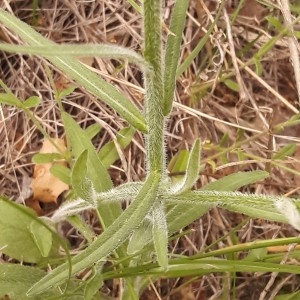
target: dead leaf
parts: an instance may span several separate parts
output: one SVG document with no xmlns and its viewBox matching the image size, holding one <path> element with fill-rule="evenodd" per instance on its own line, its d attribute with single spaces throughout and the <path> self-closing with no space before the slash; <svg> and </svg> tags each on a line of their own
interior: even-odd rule
<svg viewBox="0 0 300 300">
<path fill-rule="evenodd" d="M 66 161 L 56 161 L 49 163 L 44 163 L 36 164 L 34 170 L 33 179 L 31 183 L 31 186 L 33 194 L 33 201 L 39 201 L 45 203 L 49 203 L 53 202 L 56 203 L 58 196 L 64 191 L 68 190 L 69 186 L 53 175 L 51 174 L 50 169 L 53 165 L 61 165 L 66 166 Z M 45 140 L 41 149 L 39 153 L 59 153 L 58 149 L 51 144 L 49 140 Z M 58 147 L 63 153 L 67 150 L 63 139 L 53 139 L 52 140 Z"/>
</svg>

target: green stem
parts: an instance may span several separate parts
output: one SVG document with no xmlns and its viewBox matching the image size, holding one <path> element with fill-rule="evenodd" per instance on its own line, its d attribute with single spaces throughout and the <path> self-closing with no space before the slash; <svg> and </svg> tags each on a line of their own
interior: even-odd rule
<svg viewBox="0 0 300 300">
<path fill-rule="evenodd" d="M 146 91 L 145 102 L 145 116 L 148 129 L 148 133 L 146 136 L 146 155 L 147 171 L 150 172 L 156 171 L 163 172 L 165 168 L 164 137 L 164 119 L 162 105 L 163 107 L 163 92 L 162 69 L 162 50 L 161 27 L 161 0 L 144 0 L 143 4 L 144 20 L 144 35 L 145 39 L 144 50 L 144 57 L 153 69 L 145 72 L 145 87 Z"/>
</svg>

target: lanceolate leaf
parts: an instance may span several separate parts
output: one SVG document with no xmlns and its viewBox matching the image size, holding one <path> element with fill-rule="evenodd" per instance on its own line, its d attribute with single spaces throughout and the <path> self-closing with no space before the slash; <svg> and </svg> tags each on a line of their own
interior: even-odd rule
<svg viewBox="0 0 300 300">
<path fill-rule="evenodd" d="M 272 156 L 272 159 L 284 159 L 288 156 L 290 156 L 294 154 L 296 150 L 297 147 L 295 143 L 289 143 L 281 148 L 277 153 Z"/>
<path fill-rule="evenodd" d="M 34 46 L 25 46 L 15 45 L 0 43 L 0 49 L 4 51 L 15 53 L 29 54 L 40 55 L 46 57 L 58 56 L 73 57 L 88 57 L 93 56 L 102 58 L 117 59 L 124 59 L 141 67 L 141 69 L 147 69 L 148 67 L 147 63 L 141 56 L 131 49 L 115 45 L 105 44 L 58 44 L 60 45 L 54 44 L 50 47 L 46 45 Z"/>
<path fill-rule="evenodd" d="M 209 183 L 199 189 L 203 191 L 206 190 L 214 191 L 212 190 L 219 191 L 234 191 L 246 185 L 254 183 L 265 179 L 269 176 L 268 172 L 264 171 L 256 170 L 258 171 L 240 172 L 234 173 L 224 177 L 216 181 Z"/>
<path fill-rule="evenodd" d="M 71 175 L 72 182 L 72 186 L 76 196 L 92 204 L 93 204 L 94 200 L 93 194 L 97 193 L 96 192 L 93 186 L 92 180 L 89 175 L 87 171 L 88 151 L 86 150 L 82 152 L 82 153 L 77 159 L 72 169 L 72 177 Z"/>
<path fill-rule="evenodd" d="M 86 170 L 85 175 L 85 180 L 90 181 L 91 185 L 96 192 L 101 192 L 106 191 L 112 187 L 112 183 L 108 173 L 106 169 L 101 162 L 95 150 L 93 145 L 87 135 L 85 131 L 81 129 L 79 125 L 68 114 L 63 112 L 62 117 L 65 127 L 66 133 L 73 153 L 77 159 L 83 151 L 87 150 Z M 102 226 L 107 227 L 120 215 L 122 211 L 121 207 L 119 203 L 107 203 L 105 204 L 99 204 L 98 208 L 99 214 L 101 217 Z M 75 175 L 79 177 L 81 172 L 78 169 L 78 174 Z M 74 179 L 74 173 L 73 176 Z"/>
<path fill-rule="evenodd" d="M 191 151 L 189 155 L 186 172 L 185 171 L 185 176 L 178 182 L 175 183 L 174 187 L 171 187 L 171 193 L 180 193 L 191 189 L 197 180 L 199 176 L 200 164 L 200 140 L 196 140 Z"/>
<path fill-rule="evenodd" d="M 93 72 L 71 57 L 47 56 L 46 54 L 44 57 L 54 64 L 54 65 L 76 81 L 88 91 L 98 97 L 109 105 L 114 109 L 126 120 L 135 127 L 145 132 L 146 131 L 146 127 L 144 118 L 139 110 L 115 88 L 110 84 L 105 81 Z M 17 34 L 26 42 L 31 46 L 46 46 L 50 48 L 55 45 L 55 43 L 45 38 L 28 25 L 17 18 L 1 9 L 0 10 L 0 20 L 4 25 Z"/>
<path fill-rule="evenodd" d="M 86 150 L 88 151 L 87 166 L 88 177 L 92 182 L 96 191 L 100 192 L 111 188 L 112 184 L 108 173 L 102 164 L 98 157 L 93 145 L 82 128 L 75 122 L 71 116 L 63 112 L 62 117 L 65 127 L 66 133 L 73 153 L 77 159 L 81 153 Z"/>
<path fill-rule="evenodd" d="M 176 0 L 173 10 L 170 27 L 170 32 L 168 35 L 165 56 L 165 64 L 166 70 L 164 70 L 164 82 L 165 86 L 164 103 L 164 108 L 163 108 L 165 116 L 169 114 L 172 107 L 173 100 L 176 80 L 176 71 L 179 63 L 181 40 L 182 42 L 182 35 L 184 28 L 187 7 L 188 7 L 189 0 Z"/>
<path fill-rule="evenodd" d="M 191 223 L 196 219 L 200 217 L 208 211 L 214 205 L 212 204 L 202 203 L 201 205 L 199 202 L 196 209 L 194 204 L 188 204 L 178 204 L 171 207 L 168 212 L 167 215 L 169 234 L 173 234 L 175 232 Z M 254 171 L 252 172 L 241 172 L 227 176 L 217 181 L 208 184 L 201 188 L 201 190 L 233 191 L 238 189 L 243 186 L 249 184 L 254 183 L 267 177 L 269 173 L 262 171 Z"/>
<path fill-rule="evenodd" d="M 35 107 L 39 105 L 41 101 L 39 97 L 37 96 L 32 96 L 28 98 L 23 102 L 23 106 L 27 108 L 31 108 Z"/>
<path fill-rule="evenodd" d="M 22 107 L 22 104 L 20 100 L 12 94 L 6 93 L 0 93 L 0 103 L 2 104 L 11 105 L 17 107 Z"/>
<path fill-rule="evenodd" d="M 110 253 L 123 243 L 129 237 L 132 232 L 142 221 L 155 203 L 160 178 L 160 174 L 152 173 L 146 180 L 136 199 L 132 203 L 114 222 L 111 226 L 106 229 L 89 247 L 72 259 L 72 275 L 80 271 L 96 262 L 106 258 Z M 52 286 L 60 283 L 68 278 L 69 274 L 68 265 L 65 263 L 58 267 L 33 286 L 29 292 L 30 295 L 41 293 Z"/>
<path fill-rule="evenodd" d="M 198 205 L 202 206 L 211 204 L 226 208 L 227 209 L 242 213 L 255 218 L 262 218 L 280 222 L 287 222 L 287 218 L 281 213 L 279 213 L 276 207 L 276 203 L 284 198 L 263 195 L 249 194 L 242 193 L 236 192 L 202 191 L 191 191 L 193 192 L 188 192 L 177 195 L 168 196 L 165 198 L 163 197 L 166 201 L 189 204 Z M 285 201 L 291 201 L 286 198 Z"/>
</svg>

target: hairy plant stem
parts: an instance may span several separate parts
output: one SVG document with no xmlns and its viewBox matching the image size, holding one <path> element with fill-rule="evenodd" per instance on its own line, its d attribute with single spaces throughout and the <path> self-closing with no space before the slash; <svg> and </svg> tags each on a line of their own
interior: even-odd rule
<svg viewBox="0 0 300 300">
<path fill-rule="evenodd" d="M 144 35 L 145 39 L 144 44 L 144 57 L 153 69 L 147 70 L 145 74 L 145 88 L 146 92 L 145 99 L 145 115 L 148 132 L 145 136 L 146 144 L 146 166 L 148 172 L 159 172 L 163 173 L 165 168 L 164 128 L 163 103 L 162 57 L 161 20 L 161 0 L 144 0 L 143 4 L 144 20 Z"/>
</svg>

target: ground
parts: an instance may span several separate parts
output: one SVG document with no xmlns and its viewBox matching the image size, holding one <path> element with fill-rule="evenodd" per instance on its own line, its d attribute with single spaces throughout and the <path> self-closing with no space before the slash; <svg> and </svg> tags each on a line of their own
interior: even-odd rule
<svg viewBox="0 0 300 300">
<path fill-rule="evenodd" d="M 285 21 L 278 3 L 284 2 L 246 0 L 233 26 L 227 28 L 225 15 L 218 21 L 211 36 L 205 46 L 178 78 L 175 103 L 168 123 L 166 144 L 169 162 L 180 150 L 189 149 L 196 138 L 202 138 L 202 162 L 205 166 L 200 175 L 198 186 L 238 171 L 265 170 L 271 174 L 267 180 L 245 187 L 241 191 L 246 192 L 299 197 L 300 172 L 299 124 L 276 126 L 299 114 L 299 102 L 295 74 L 298 70 L 292 65 L 288 36 L 279 37 L 263 56 L 245 66 L 272 36 L 277 36 Z M 64 1 L 15 1 L 1 1 L 0 7 L 11 12 L 35 28 L 46 37 L 58 43 L 102 43 L 107 42 L 128 47 L 139 52 L 143 50 L 140 14 L 126 0 Z M 41 148 L 43 136 L 20 110 L 2 104 L 0 118 L 0 136 L 1 140 L 0 163 L 0 180 L 1 194 L 15 201 L 24 202 L 30 192 L 30 183 L 34 166 L 30 158 Z M 51 84 L 46 73 L 46 65 L 52 70 L 57 89 L 70 86 L 72 82 L 42 58 L 26 55 L 15 55 L 0 51 L 0 77 L 16 96 L 23 100 L 37 94 L 43 101 L 33 112 L 50 136 L 64 138 L 64 131 L 53 96 Z M 188 235 L 170 244 L 174 253 L 195 253 L 216 241 L 216 247 L 255 240 L 298 235 L 289 225 L 276 224 L 239 215 L 215 208 L 191 225 L 193 231 Z M 97 149 L 111 139 L 111 135 L 127 125 L 115 112 L 76 85 L 75 91 L 63 100 L 64 107 L 84 129 L 94 123 L 96 116 L 105 128 L 92 140 Z M 160 280 L 144 292 L 143 299 L 174 299 L 218 299 L 224 287 L 230 289 L 230 279 L 216 273 L 204 277 L 173 280 Z M 84 57 L 80 60 L 117 87 L 137 105 L 142 108 L 143 90 L 142 74 L 133 66 L 118 61 Z M 279 291 L 293 292 L 299 288 L 299 277 L 295 275 L 259 274 L 244 274 L 238 274 L 235 282 L 237 299 L 273 299 Z M 209 26 L 209 19 L 215 16 L 215 2 L 190 0 L 182 48 L 181 63 L 189 56 Z M 143 137 L 137 133 L 129 147 L 125 148 L 123 159 L 117 161 L 109 170 L 115 185 L 131 180 L 143 179 L 145 175 L 143 156 Z M 20 39 L 0 24 L 0 42 L 20 44 Z M 167 0 L 164 7 L 163 24 L 166 37 L 173 1 Z M 66 234 L 77 246 L 81 240 L 71 228 L 66 228 Z M 238 2 L 226 1 L 227 14 L 232 17 Z M 281 160 L 273 161 L 272 157 L 288 144 L 292 150 L 282 154 Z M 107 285 L 112 296 L 117 296 L 117 289 L 111 281 Z M 45 214 L 51 214 L 56 206 L 42 205 Z M 169 165 L 170 177 L 178 175 Z M 295 13 L 300 12 L 295 1 Z M 90 215 L 91 223 L 95 222 Z"/>
</svg>

